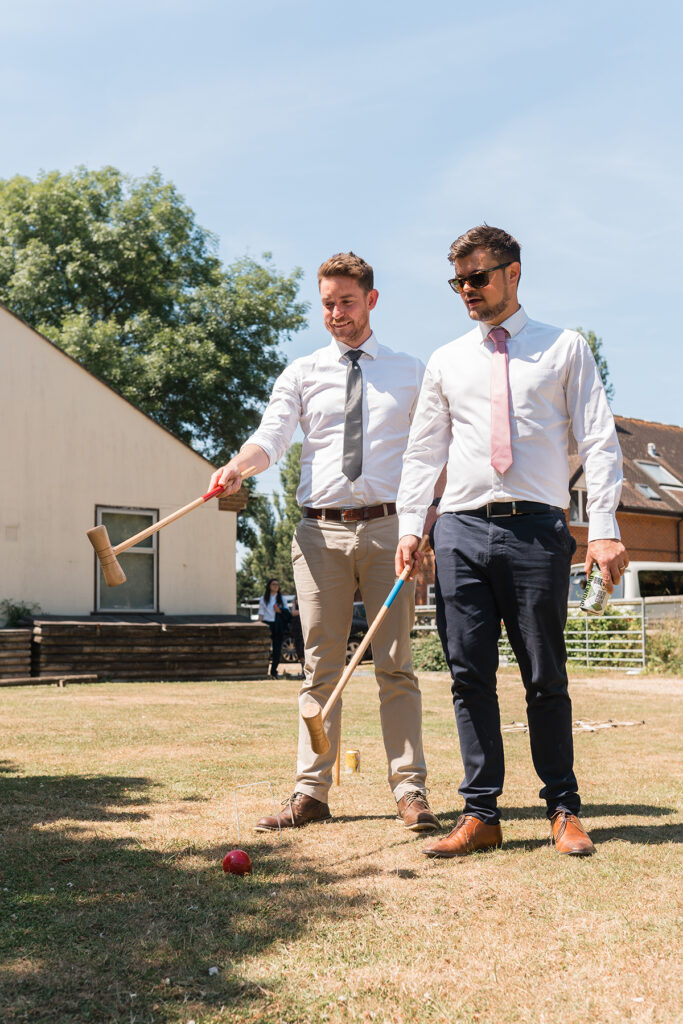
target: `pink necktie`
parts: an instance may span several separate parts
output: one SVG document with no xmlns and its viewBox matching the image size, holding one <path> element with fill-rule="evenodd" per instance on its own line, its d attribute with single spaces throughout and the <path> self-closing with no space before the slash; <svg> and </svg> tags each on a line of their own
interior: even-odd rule
<svg viewBox="0 0 683 1024">
<path fill-rule="evenodd" d="M 492 355 L 490 392 L 491 398 L 491 466 L 500 473 L 504 473 L 512 463 L 510 432 L 509 404 L 508 359 L 507 343 L 508 333 L 503 327 L 494 327 L 487 336 L 494 342 L 495 349 Z"/>
</svg>

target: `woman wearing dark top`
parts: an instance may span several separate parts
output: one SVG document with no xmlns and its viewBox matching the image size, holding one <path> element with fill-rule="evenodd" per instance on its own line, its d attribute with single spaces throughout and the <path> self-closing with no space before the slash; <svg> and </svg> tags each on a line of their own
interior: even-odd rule
<svg viewBox="0 0 683 1024">
<path fill-rule="evenodd" d="M 280 590 L 280 586 L 277 578 L 272 578 L 267 583 L 259 604 L 258 619 L 268 625 L 271 633 L 272 650 L 270 676 L 275 679 L 279 678 L 278 671 L 284 634 L 286 626 L 286 611 Z"/>
</svg>

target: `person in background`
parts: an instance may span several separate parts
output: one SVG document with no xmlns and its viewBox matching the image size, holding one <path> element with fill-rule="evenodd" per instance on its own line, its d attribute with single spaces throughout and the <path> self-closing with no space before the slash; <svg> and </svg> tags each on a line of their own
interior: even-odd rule
<svg viewBox="0 0 683 1024">
<path fill-rule="evenodd" d="M 270 678 L 279 679 L 278 669 L 281 655 L 284 633 L 286 628 L 285 617 L 285 608 L 278 580 L 273 578 L 267 581 L 264 593 L 259 602 L 258 619 L 268 625 L 271 635 L 272 651 L 270 673 Z"/>
</svg>

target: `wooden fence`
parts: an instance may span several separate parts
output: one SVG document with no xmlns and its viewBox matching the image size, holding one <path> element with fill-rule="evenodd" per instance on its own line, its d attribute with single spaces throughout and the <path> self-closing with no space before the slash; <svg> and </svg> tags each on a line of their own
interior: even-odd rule
<svg viewBox="0 0 683 1024">
<path fill-rule="evenodd" d="M 260 623 L 224 622 L 213 623 L 109 622 L 57 621 L 36 619 L 31 630 L 0 630 L 0 678 L 31 676 L 35 678 L 95 674 L 102 680 L 140 681 L 149 680 L 205 680 L 262 679 L 267 676 L 270 642 L 270 631 Z M 13 638 L 10 634 L 22 634 L 21 638 Z"/>
<path fill-rule="evenodd" d="M 0 629 L 0 679 L 30 675 L 31 669 L 31 642 L 32 630 L 28 628 Z"/>
</svg>

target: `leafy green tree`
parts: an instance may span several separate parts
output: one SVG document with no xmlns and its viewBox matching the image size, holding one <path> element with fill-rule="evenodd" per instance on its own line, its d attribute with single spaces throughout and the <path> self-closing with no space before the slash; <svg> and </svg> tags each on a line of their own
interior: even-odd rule
<svg viewBox="0 0 683 1024">
<path fill-rule="evenodd" d="M 260 596 L 268 579 L 277 577 L 283 593 L 294 593 L 294 582 L 291 555 L 292 536 L 302 514 L 295 498 L 300 475 L 301 442 L 294 442 L 287 451 L 280 469 L 280 478 L 283 490 L 283 495 L 274 494 L 272 505 L 264 495 L 253 496 L 249 504 L 254 504 L 253 517 L 258 533 L 254 535 L 249 545 L 251 549 L 237 575 L 237 591 L 238 603 Z"/>
<path fill-rule="evenodd" d="M 100 170 L 41 174 L 35 181 L 19 176 L 0 182 L 0 300 L 142 410 L 215 463 L 225 462 L 255 428 L 275 377 L 286 364 L 279 345 L 305 324 L 306 305 L 296 301 L 301 271 L 283 277 L 274 270 L 267 252 L 260 263 L 246 256 L 224 267 L 217 256 L 217 238 L 196 224 L 194 214 L 172 184 L 164 181 L 158 171 L 137 180 L 108 166 Z"/>
<path fill-rule="evenodd" d="M 614 397 L 614 387 L 610 379 L 609 368 L 606 360 L 602 353 L 602 338 L 597 337 L 593 330 L 585 331 L 580 327 L 574 328 L 585 337 L 590 347 L 596 362 L 598 369 L 608 399 L 611 403 Z"/>
</svg>

